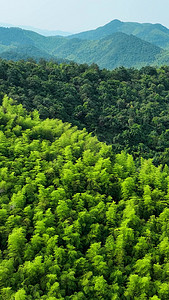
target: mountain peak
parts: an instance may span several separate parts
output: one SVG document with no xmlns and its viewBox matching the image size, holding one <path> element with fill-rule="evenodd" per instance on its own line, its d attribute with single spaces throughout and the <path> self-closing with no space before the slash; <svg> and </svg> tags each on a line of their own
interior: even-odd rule
<svg viewBox="0 0 169 300">
<path fill-rule="evenodd" d="M 159 24 L 128 22 L 123 22 L 117 19 L 116 19 L 103 26 L 96 29 L 67 37 L 46 37 L 35 32 L 17 28 L 0 28 L 0 56 L 4 58 L 15 59 L 27 57 L 41 57 L 57 59 L 59 57 L 63 59 L 76 61 L 78 63 L 97 63 L 102 68 L 114 68 L 122 65 L 127 67 L 136 66 L 141 66 L 151 64 L 155 61 L 160 62 L 162 57 L 164 62 L 169 62 L 169 54 L 162 49 L 169 49 L 169 29 L 166 28 Z"/>
<path fill-rule="evenodd" d="M 123 23 L 123 22 L 117 19 L 115 19 L 110 22 L 119 23 Z"/>
<path fill-rule="evenodd" d="M 117 32 L 121 32 L 125 33 L 129 35 L 131 34 L 155 45 L 166 49 L 169 48 L 169 29 L 160 24 L 145 23 L 131 22 L 123 22 L 117 19 L 114 19 L 108 23 L 103 26 L 97 28 L 97 29 L 79 33 L 69 37 L 74 37 L 87 40 L 99 40 L 106 37 L 107 36 Z"/>
</svg>

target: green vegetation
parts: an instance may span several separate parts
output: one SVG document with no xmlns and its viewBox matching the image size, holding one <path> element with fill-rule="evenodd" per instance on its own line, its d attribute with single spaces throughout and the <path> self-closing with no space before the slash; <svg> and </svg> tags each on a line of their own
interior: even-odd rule
<svg viewBox="0 0 169 300">
<path fill-rule="evenodd" d="M 85 40 L 71 39 L 67 38 L 65 42 L 62 46 L 57 47 L 52 53 L 60 57 L 75 61 L 78 63 L 87 63 L 89 64 L 96 63 L 102 68 L 113 69 L 120 66 L 131 67 L 131 66 L 140 67 L 156 63 L 157 55 L 161 57 L 166 52 L 160 48 L 154 45 L 144 41 L 132 35 L 128 35 L 124 33 L 115 33 L 102 39 L 96 40 Z M 168 52 L 167 52 L 166 56 L 169 62 Z M 160 58 L 159 61 L 160 64 Z"/>
<path fill-rule="evenodd" d="M 0 108 L 0 248 L 0 300 L 27 300 L 87 299 L 94 300 L 98 299 L 117 300 L 140 299 L 165 300 L 169 298 L 168 271 L 169 248 L 168 243 L 169 197 L 169 168 L 160 166 L 155 167 L 150 160 L 142 160 L 140 166 L 136 168 L 132 156 L 123 152 L 114 156 L 110 147 L 87 134 L 86 130 L 78 131 L 76 127 L 71 128 L 69 124 L 58 120 L 40 120 L 37 112 L 27 113 L 21 105 L 16 106 L 11 99 L 5 97 Z"/>
<path fill-rule="evenodd" d="M 31 45 L 32 46 L 20 46 L 13 48 L 9 48 L 9 50 L 7 50 L 1 53 L 0 55 L 2 59 L 6 59 L 15 61 L 22 60 L 27 60 L 31 58 L 37 60 L 41 59 L 42 57 L 47 60 L 49 60 L 53 58 L 53 57 L 44 51 L 40 50 L 36 47 Z"/>
<path fill-rule="evenodd" d="M 38 110 L 41 118 L 58 118 L 65 122 L 69 122 L 81 129 L 86 128 L 88 132 L 92 132 L 97 136 L 99 140 L 111 144 L 115 153 L 119 153 L 124 150 L 133 155 L 135 159 L 140 160 L 141 156 L 145 158 L 153 158 L 155 165 L 169 163 L 169 67 L 162 67 L 158 69 L 151 67 L 143 68 L 139 70 L 121 68 L 111 71 L 105 70 L 100 70 L 97 65 L 90 66 L 73 64 L 58 64 L 41 60 L 39 64 L 32 61 L 26 62 L 22 61 L 14 63 L 0 60 L 0 90 L 2 98 L 5 92 L 16 101 L 22 104 L 28 111 Z"/>
<path fill-rule="evenodd" d="M 17 28 L 0 28 L 0 107 L 0 300 L 165 300 L 169 300 L 169 133 L 169 65 L 169 30 L 160 24 L 140 24 L 115 20 L 95 30 L 66 37 L 53 36 L 46 37 L 34 32 Z"/>
<path fill-rule="evenodd" d="M 162 48 L 167 49 L 169 48 L 169 29 L 165 27 L 160 24 L 142 23 L 132 22 L 122 22 L 118 20 L 113 20 L 107 24 L 94 30 L 91 30 L 72 35 L 70 38 L 74 37 L 82 39 L 91 40 L 96 40 L 101 39 L 105 37 L 114 33 L 121 32 L 126 34 L 131 35 L 131 34 L 143 40 L 151 43 Z"/>
<path fill-rule="evenodd" d="M 169 30 L 161 25 L 159 24 L 154 24 L 125 23 L 115 20 L 95 30 L 73 35 L 68 37 L 55 36 L 47 37 L 31 31 L 18 28 L 6 28 L 0 27 L 0 57 L 9 60 L 16 60 L 32 58 L 38 61 L 42 58 L 47 60 L 52 59 L 56 61 L 64 60 L 69 61 L 74 61 L 78 63 L 89 63 L 87 64 L 97 63 L 100 68 L 114 69 L 114 68 L 122 66 L 127 67 L 135 67 L 139 68 L 143 66 L 152 65 L 160 65 L 169 63 L 169 54 L 167 50 L 169 46 Z"/>
</svg>

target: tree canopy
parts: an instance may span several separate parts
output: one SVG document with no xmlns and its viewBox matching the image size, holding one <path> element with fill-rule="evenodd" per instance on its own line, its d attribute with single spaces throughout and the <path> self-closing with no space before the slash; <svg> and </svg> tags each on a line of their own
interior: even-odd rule
<svg viewBox="0 0 169 300">
<path fill-rule="evenodd" d="M 122 152 L 115 155 L 110 146 L 100 142 L 85 130 L 79 130 L 57 119 L 49 119 L 41 120 L 37 111 L 27 113 L 21 104 L 17 106 L 10 98 L 5 97 L 0 108 L 0 249 L 0 299 L 20 299 L 24 300 L 45 299 L 53 300 L 60 299 L 136 299 L 160 299 L 164 300 L 169 298 L 168 270 L 169 249 L 168 242 L 169 198 L 169 166 L 155 166 L 151 160 L 142 159 L 139 166 L 135 164 L 132 155 Z"/>
<path fill-rule="evenodd" d="M 168 140 L 169 132 L 169 67 L 165 66 L 158 69 L 153 67 L 146 67 L 139 70 L 133 69 L 126 69 L 122 67 L 111 71 L 105 70 L 100 70 L 97 65 L 87 66 L 89 65 L 68 64 L 64 63 L 58 64 L 41 60 L 38 64 L 32 60 L 26 62 L 22 61 L 16 62 L 0 60 L 0 88 L 1 100 L 5 93 L 30 111 L 37 109 L 41 118 L 57 118 L 76 126 L 80 129 L 86 128 L 88 132 L 92 132 L 99 140 L 107 143 L 113 146 L 113 152 L 118 153 L 124 150 L 133 155 L 136 160 L 141 156 L 147 159 L 152 158 L 155 165 L 169 163 L 169 144 Z"/>
</svg>

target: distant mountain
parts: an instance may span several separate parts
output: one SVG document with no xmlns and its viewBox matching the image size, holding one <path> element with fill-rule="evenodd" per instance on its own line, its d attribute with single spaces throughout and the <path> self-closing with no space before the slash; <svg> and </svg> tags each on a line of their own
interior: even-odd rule
<svg viewBox="0 0 169 300">
<path fill-rule="evenodd" d="M 12 60 L 16 61 L 21 59 L 25 59 L 32 58 L 36 60 L 43 58 L 48 60 L 53 58 L 55 61 L 62 62 L 67 60 L 59 58 L 51 54 L 52 50 L 58 45 L 59 41 L 65 38 L 59 37 L 46 37 L 35 32 L 26 30 L 19 28 L 8 28 L 0 27 L 0 57 L 8 60 Z"/>
<path fill-rule="evenodd" d="M 73 60 L 79 63 L 83 63 L 85 62 L 89 64 L 96 63 L 102 68 L 112 69 L 121 66 L 130 67 L 134 66 L 139 67 L 153 63 L 157 55 L 162 55 L 163 51 L 162 49 L 156 46 L 142 40 L 132 35 L 128 35 L 120 32 L 119 33 L 115 33 L 103 39 L 94 41 L 90 40 L 89 41 L 85 40 L 73 39 L 69 40 L 61 46 L 57 47 L 53 54 L 57 55 L 57 56 L 66 58 L 70 60 Z"/>
<path fill-rule="evenodd" d="M 77 38 L 91 40 L 95 40 L 103 38 L 111 34 L 118 32 L 122 32 L 130 35 L 131 34 L 136 36 L 144 40 L 163 48 L 169 48 L 169 29 L 160 24 L 143 23 L 129 22 L 124 22 L 117 20 L 113 20 L 107 24 L 94 30 L 83 32 L 76 34 L 70 36 L 70 38 Z"/>
<path fill-rule="evenodd" d="M 36 39 L 38 41 L 39 39 L 43 40 L 44 38 L 45 37 L 40 38 L 42 37 L 38 34 L 32 31 L 27 31 L 20 28 L 14 28 L 16 27 L 10 28 L 8 28 L 0 27 L 0 44 L 2 44 L 6 46 L 13 45 L 13 46 L 24 45 L 32 45 L 36 43 Z"/>
<path fill-rule="evenodd" d="M 30 27 L 23 26 L 20 28 L 30 30 L 45 36 L 68 36 L 73 34 L 69 32 L 67 32 L 57 30 L 53 30 L 55 31 L 41 29 Z"/>
<path fill-rule="evenodd" d="M 61 36 L 49 37 L 44 36 L 32 31 L 14 27 L 12 28 L 8 28 L 0 27 L 0 45 L 13 47 L 27 45 L 31 45 L 37 47 L 42 50 L 49 53 L 49 52 L 53 51 L 54 48 L 66 41 L 66 38 Z"/>
<path fill-rule="evenodd" d="M 38 60 L 41 58 L 52 59 L 59 61 L 67 60 L 79 63 L 89 63 L 87 64 L 97 63 L 102 68 L 112 69 L 119 66 L 130 67 L 140 67 L 148 65 L 160 65 L 163 63 L 169 63 L 169 52 L 161 48 L 134 35 L 118 31 L 108 35 L 111 30 L 105 31 L 104 27 L 101 34 L 99 27 L 95 32 L 98 39 L 90 38 L 92 33 L 88 32 L 89 39 L 87 39 L 87 33 L 81 33 L 82 36 L 86 35 L 85 39 L 78 37 L 80 35 L 73 35 L 70 39 L 70 37 L 53 36 L 47 37 L 32 31 L 19 28 L 8 28 L 0 27 L 0 57 L 13 60 L 26 59 L 31 57 Z M 120 28 L 122 22 L 116 20 L 112 22 L 115 29 Z M 107 24 L 107 29 L 111 27 L 110 24 Z M 131 27 L 135 25 L 131 23 Z"/>
<path fill-rule="evenodd" d="M 58 30 L 54 30 L 50 31 L 52 30 L 41 29 L 30 26 L 19 25 L 17 26 L 11 24 L 5 23 L 0 23 L 0 26 L 3 27 L 14 28 L 12 27 L 17 28 L 19 28 L 27 30 L 30 30 L 45 36 L 54 36 L 58 35 L 63 36 L 67 36 L 72 35 L 72 33 Z"/>
</svg>

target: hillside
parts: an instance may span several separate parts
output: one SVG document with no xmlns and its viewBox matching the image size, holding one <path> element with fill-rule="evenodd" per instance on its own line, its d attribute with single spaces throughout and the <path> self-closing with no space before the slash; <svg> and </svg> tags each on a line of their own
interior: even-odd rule
<svg viewBox="0 0 169 300">
<path fill-rule="evenodd" d="M 8 300 L 39 300 L 60 300 L 133 299 L 159 299 L 164 300 L 169 298 L 168 281 L 168 230 L 169 196 L 168 188 L 169 168 L 160 166 L 154 167 L 151 161 L 142 161 L 139 169 L 136 168 L 132 156 L 122 153 L 116 156 L 112 153 L 111 148 L 91 137 L 85 130 L 80 131 L 58 120 L 40 120 L 37 111 L 29 114 L 20 106 L 15 106 L 11 99 L 5 97 L 0 108 L 0 206 L 0 298 Z"/>
<path fill-rule="evenodd" d="M 148 42 L 152 43 L 157 46 L 164 48 L 169 48 L 169 29 L 160 24 L 143 23 L 131 22 L 124 22 L 117 20 L 113 20 L 107 24 L 94 30 L 90 30 L 85 32 L 83 32 L 76 34 L 70 36 L 70 38 L 77 38 L 91 40 L 96 40 L 101 39 L 107 36 L 117 32 L 122 32 L 131 35 L 131 34 Z"/>
<path fill-rule="evenodd" d="M 31 31 L 17 28 L 0 28 L 0 264 L 0 300 L 169 300 L 169 98 L 169 66 L 168 29 L 159 24 L 140 24 L 115 20 L 100 28 L 69 37 L 53 36 L 47 37 Z"/>
<path fill-rule="evenodd" d="M 72 60 L 79 63 L 89 63 L 87 64 L 97 63 L 102 68 L 112 69 L 120 66 L 131 67 L 139 67 L 151 64 L 160 64 L 165 54 L 165 61 L 169 59 L 168 51 L 167 53 L 160 48 L 131 35 L 129 35 L 119 32 L 111 35 L 99 40 L 82 40 L 75 38 L 70 39 L 62 37 L 45 37 L 34 32 L 16 28 L 0 28 L 0 54 L 1 58 L 11 59 L 15 60 L 32 58 L 37 59 L 43 58 L 46 59 L 52 59 L 60 61 L 60 59 Z"/>
<path fill-rule="evenodd" d="M 61 57 L 81 63 L 86 63 L 90 64 L 95 63 L 99 65 L 102 68 L 112 69 L 120 66 L 131 67 L 133 66 L 138 67 L 144 66 L 153 63 L 156 59 L 157 54 L 162 54 L 163 50 L 160 48 L 144 41 L 131 35 L 130 36 L 126 34 L 122 33 L 115 33 L 103 39 L 94 41 L 86 41 L 88 40 L 81 41 L 77 39 L 68 40 L 61 46 L 56 47 L 54 52 L 51 52 L 55 55 Z"/>
<path fill-rule="evenodd" d="M 22 46 L 10 47 L 8 51 L 7 49 L 0 54 L 0 57 L 3 59 L 11 60 L 15 61 L 22 60 L 22 59 L 26 60 L 31 58 L 32 59 L 38 60 L 42 58 L 47 59 L 45 60 L 53 59 L 53 56 L 42 50 L 41 50 L 34 46 L 30 45 L 27 46 L 25 45 Z"/>
<path fill-rule="evenodd" d="M 81 129 L 85 128 L 97 136 L 99 140 L 111 144 L 115 153 L 119 153 L 124 150 L 133 155 L 135 159 L 139 162 L 141 156 L 145 158 L 152 158 L 155 165 L 169 163 L 169 67 L 162 67 L 158 69 L 153 67 L 146 67 L 139 70 L 121 68 L 111 71 L 99 69 L 97 65 L 88 66 L 87 64 L 79 65 L 74 63 L 68 64 L 64 63 L 60 64 L 42 61 L 38 64 L 32 61 L 26 62 L 9 62 L 2 60 L 0 62 L 0 99 L 6 93 L 16 101 L 22 104 L 27 110 L 32 111 L 36 109 L 39 111 L 41 118 L 59 118 L 65 122 L 69 122 Z"/>
<path fill-rule="evenodd" d="M 45 41 L 47 38 L 39 34 L 32 31 L 24 30 L 20 28 L 6 28 L 0 27 L 0 44 L 6 46 L 11 46 L 15 47 L 20 46 L 36 46 L 43 45 Z"/>
<path fill-rule="evenodd" d="M 28 60 L 34 60 L 38 62 L 38 61 L 42 59 L 59 63 L 63 63 L 65 62 L 69 63 L 69 60 L 62 58 L 56 57 L 52 55 L 51 55 L 47 52 L 36 47 L 31 45 L 25 46 L 27 45 L 20 45 L 22 46 L 10 47 L 9 48 L 7 47 L 1 54 L 0 52 L 0 57 L 3 59 L 15 61 L 23 60 L 27 61 Z"/>
</svg>

